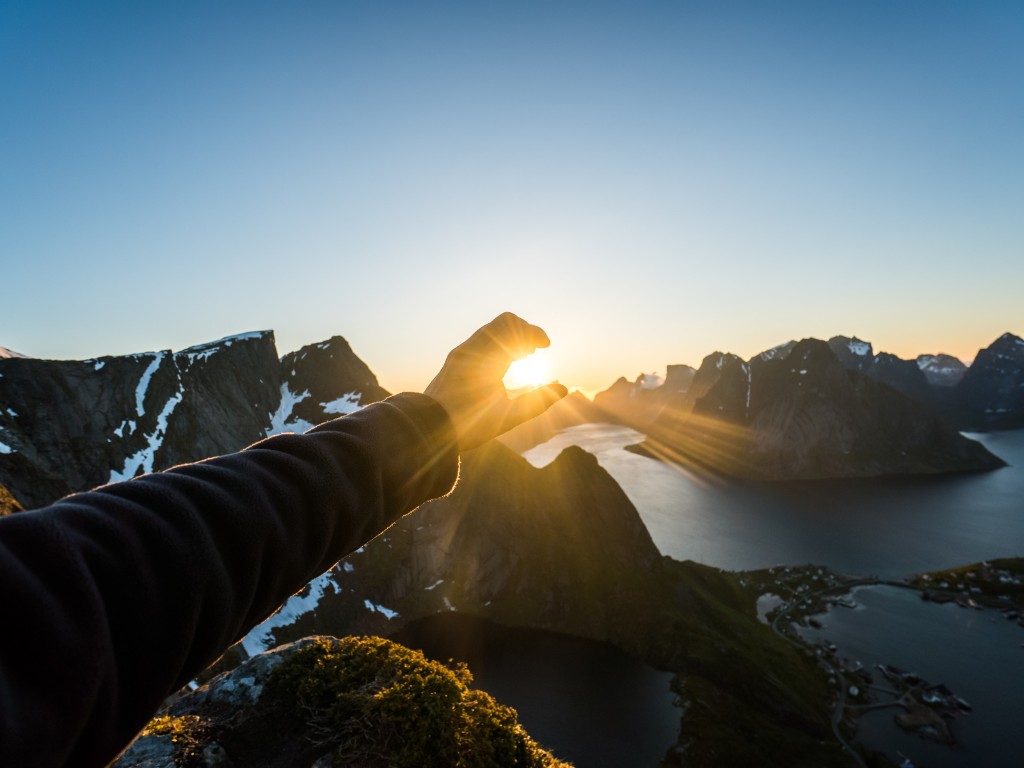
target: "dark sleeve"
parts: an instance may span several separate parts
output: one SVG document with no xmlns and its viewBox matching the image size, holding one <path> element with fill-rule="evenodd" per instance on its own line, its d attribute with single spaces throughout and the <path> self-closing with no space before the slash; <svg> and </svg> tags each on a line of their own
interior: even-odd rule
<svg viewBox="0 0 1024 768">
<path fill-rule="evenodd" d="M 458 455 L 451 424 L 442 408 L 425 395 L 402 394 L 301 434 L 273 436 L 237 453 L 73 495 L 43 509 L 13 515 L 0 521 L 0 766 L 106 766 L 147 721 L 166 695 L 183 685 L 310 580 L 422 502 L 450 491 L 457 477 Z"/>
</svg>

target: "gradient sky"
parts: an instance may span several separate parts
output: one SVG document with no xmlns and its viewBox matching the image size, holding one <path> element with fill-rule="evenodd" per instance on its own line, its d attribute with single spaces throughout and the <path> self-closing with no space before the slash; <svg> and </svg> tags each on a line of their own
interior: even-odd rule
<svg viewBox="0 0 1024 768">
<path fill-rule="evenodd" d="M 343 334 L 389 389 L 423 388 L 449 348 L 493 315 L 509 308 L 550 331 L 554 372 L 564 383 L 593 391 L 627 375 L 700 359 L 717 348 L 747 357 L 790 338 L 855 334 L 903 357 L 942 350 L 968 359 L 1006 330 L 1024 335 L 1024 3 L 919 1 L 468 3 L 7 2 L 0 7 L 0 344 L 37 357 L 75 358 L 182 347 L 241 331 L 272 327 L 282 353 L 335 334 Z"/>
</svg>

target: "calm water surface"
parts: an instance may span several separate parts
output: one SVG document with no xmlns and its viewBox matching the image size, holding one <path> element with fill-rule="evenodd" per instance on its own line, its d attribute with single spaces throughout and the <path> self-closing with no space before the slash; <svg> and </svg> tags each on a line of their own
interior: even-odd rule
<svg viewBox="0 0 1024 768">
<path fill-rule="evenodd" d="M 410 623 L 394 639 L 442 662 L 453 659 L 467 663 L 474 677 L 474 686 L 486 691 L 502 703 L 515 708 L 526 731 L 542 745 L 580 768 L 653 768 L 675 742 L 679 732 L 680 710 L 673 705 L 674 696 L 669 689 L 670 673 L 660 672 L 606 644 L 548 632 L 504 627 L 467 615 L 441 614 Z"/>
<path fill-rule="evenodd" d="M 523 454 L 535 466 L 546 465 L 571 443 L 591 452 L 631 497 L 660 551 L 676 559 L 687 559 L 731 570 L 745 570 L 780 564 L 823 563 L 840 572 L 895 577 L 987 559 L 1024 555 L 1024 430 L 973 436 L 1012 466 L 992 472 L 921 479 L 774 484 L 728 484 L 699 477 L 675 467 L 625 451 L 623 447 L 640 441 L 644 435 L 626 427 L 593 423 L 569 429 Z"/>
<path fill-rule="evenodd" d="M 801 629 L 801 634 L 814 641 L 829 640 L 838 646 L 842 655 L 871 669 L 875 663 L 891 664 L 916 673 L 932 683 L 943 683 L 971 704 L 974 712 L 955 718 L 952 729 L 958 745 L 953 748 L 909 734 L 894 723 L 893 716 L 903 711 L 898 708 L 880 709 L 861 718 L 857 736 L 866 743 L 887 752 L 894 760 L 898 751 L 911 759 L 915 765 L 933 768 L 967 768 L 975 766 L 1024 766 L 1024 751 L 1019 730 L 1024 721 L 1024 630 L 992 609 L 980 611 L 924 602 L 915 591 L 882 586 L 855 589 L 856 609 L 834 608 L 821 617 L 822 629 Z M 887 685 L 881 675 L 874 671 L 875 684 Z"/>
</svg>

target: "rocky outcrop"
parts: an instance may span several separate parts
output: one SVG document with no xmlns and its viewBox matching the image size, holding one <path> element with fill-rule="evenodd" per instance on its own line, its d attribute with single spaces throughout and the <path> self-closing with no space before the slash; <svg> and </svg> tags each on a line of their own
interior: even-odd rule
<svg viewBox="0 0 1024 768">
<path fill-rule="evenodd" d="M 112 768 L 154 768 L 234 766 L 253 768 L 327 768 L 334 765 L 400 768 L 448 768 L 454 765 L 529 768 L 569 768 L 534 742 L 517 723 L 517 713 L 481 691 L 471 689 L 472 677 L 464 666 L 449 667 L 426 659 L 422 654 L 378 637 L 310 637 L 251 659 L 180 699 L 149 724 L 141 736 L 115 761 Z"/>
<path fill-rule="evenodd" d="M 857 370 L 857 366 L 878 370 L 868 344 L 850 339 L 843 344 L 847 357 L 845 364 L 834 352 L 835 344 L 809 339 L 799 342 L 786 356 L 757 357 L 748 364 L 716 354 L 706 359 L 691 388 L 692 411 L 672 419 L 658 421 L 637 451 L 711 472 L 754 479 L 780 480 L 927 474 L 997 468 L 1004 464 L 979 444 L 964 437 L 946 425 L 928 408 Z"/>
<path fill-rule="evenodd" d="M 0 358 L 0 481 L 28 508 L 45 505 L 64 495 L 183 463 L 238 450 L 274 432 L 306 428 L 388 394 L 340 336 L 279 359 L 271 330 L 236 335 L 176 352 L 169 350 L 81 361 L 60 361 L 13 357 Z"/>
<path fill-rule="evenodd" d="M 1024 339 L 1007 332 L 986 348 L 980 351 L 954 391 L 958 422 L 961 426 L 977 429 L 1007 429 L 1024 427 Z"/>
</svg>

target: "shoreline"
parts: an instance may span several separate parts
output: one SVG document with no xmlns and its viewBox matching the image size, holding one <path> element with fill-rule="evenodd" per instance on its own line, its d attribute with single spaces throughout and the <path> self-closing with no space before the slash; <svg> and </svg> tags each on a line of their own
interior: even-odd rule
<svg viewBox="0 0 1024 768">
<path fill-rule="evenodd" d="M 892 718 L 906 732 L 953 748 L 959 745 L 951 725 L 958 718 L 973 710 L 972 706 L 942 682 L 934 682 L 891 665 L 875 664 L 874 673 L 857 664 L 853 665 L 841 655 L 842 649 L 828 641 L 815 641 L 803 636 L 797 627 L 821 629 L 823 625 L 815 616 L 841 607 L 853 610 L 861 606 L 855 599 L 858 589 L 882 586 L 916 591 L 925 602 L 956 603 L 965 610 L 998 612 L 990 621 L 1011 620 L 1024 627 L 1019 611 L 1022 602 L 1018 593 L 1004 596 L 999 588 L 1018 587 L 1024 580 L 1024 559 L 1011 558 L 910 576 L 903 580 L 850 576 L 831 572 L 825 566 L 777 567 L 737 573 L 746 589 L 758 594 L 758 618 L 780 636 L 814 657 L 828 675 L 832 689 L 832 723 L 835 736 L 858 765 L 864 766 L 878 754 L 887 754 L 857 738 L 860 717 L 880 709 L 897 708 L 903 711 Z M 987 583 L 990 589 L 976 585 L 971 604 L 961 596 L 960 588 L 970 582 Z M 949 574 L 963 574 L 960 581 L 951 581 Z M 977 574 L 968 580 L 966 573 Z M 1024 632 L 1020 644 L 1024 649 Z"/>
</svg>

